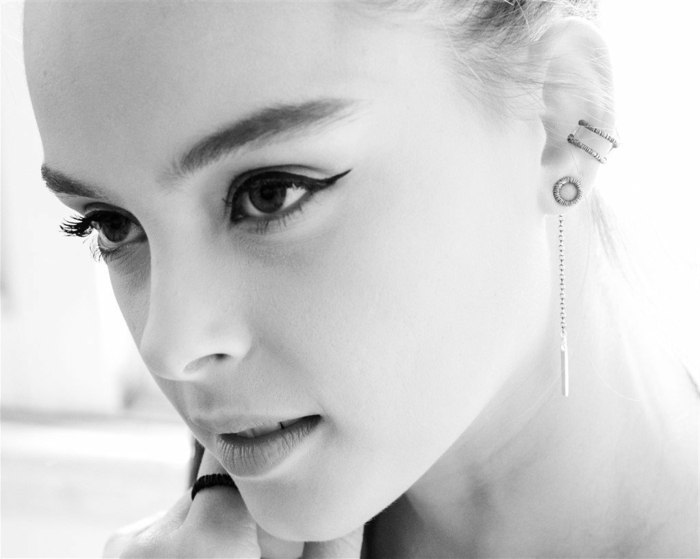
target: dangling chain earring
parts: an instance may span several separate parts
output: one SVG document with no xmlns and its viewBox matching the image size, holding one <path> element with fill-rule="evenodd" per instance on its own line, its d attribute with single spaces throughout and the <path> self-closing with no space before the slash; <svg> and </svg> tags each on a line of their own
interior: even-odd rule
<svg viewBox="0 0 700 559">
<path fill-rule="evenodd" d="M 564 237 L 564 216 L 560 214 L 559 219 L 558 250 L 559 248 L 560 312 L 561 342 L 561 372 L 562 394 L 568 397 L 569 387 L 568 358 L 567 335 L 566 331 L 565 276 Z M 579 202 L 582 196 L 581 182 L 573 177 L 565 177 L 556 182 L 553 193 L 556 202 L 563 206 L 570 206 Z M 562 197 L 561 189 L 566 186 L 565 190 L 566 197 Z M 570 196 L 571 187 L 575 188 L 575 195 Z"/>
<path fill-rule="evenodd" d="M 563 215 L 559 215 L 559 250 L 560 304 L 561 349 L 561 378 L 562 394 L 568 398 L 569 386 L 568 357 L 568 351 L 566 329 L 565 289 L 565 274 L 564 251 L 564 219 Z"/>
<path fill-rule="evenodd" d="M 559 272 L 561 347 L 561 383 L 563 396 L 568 397 L 569 391 L 568 348 L 567 342 L 566 317 L 565 270 L 564 245 L 564 216 L 560 214 L 558 232 Z M 582 197 L 582 189 L 580 181 L 573 177 L 568 176 L 561 179 L 554 184 L 553 195 L 557 203 L 563 206 L 572 206 L 579 202 Z M 611 136 L 600 129 L 592 126 L 584 120 L 579 120 L 577 130 L 568 136 L 567 141 L 573 145 L 581 149 L 596 159 L 601 164 L 606 163 L 607 158 L 580 141 L 576 135 L 582 127 L 600 136 L 611 143 L 610 151 L 619 146 L 619 142 Z M 572 188 L 576 190 L 574 195 L 572 192 Z"/>
</svg>

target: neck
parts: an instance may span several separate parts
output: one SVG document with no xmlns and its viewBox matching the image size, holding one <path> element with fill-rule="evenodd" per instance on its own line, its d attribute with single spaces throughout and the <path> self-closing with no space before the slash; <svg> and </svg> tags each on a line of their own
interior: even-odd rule
<svg viewBox="0 0 700 559">
<path fill-rule="evenodd" d="M 587 304 L 588 323 L 597 334 L 585 340 L 570 335 L 571 392 L 569 398 L 562 397 L 559 382 L 558 336 L 551 339 L 552 358 L 504 389 L 431 469 L 415 485 L 378 518 L 372 548 L 377 556 L 423 557 L 428 556 L 492 557 L 501 556 L 646 556 L 661 545 L 660 554 L 697 552 L 697 488 L 698 394 L 683 371 L 673 360 L 661 353 L 648 351 L 659 340 L 643 340 L 644 332 L 631 332 L 632 324 L 615 324 L 602 296 L 597 311 Z M 645 348 L 645 355 L 636 360 L 621 333 L 634 340 L 635 351 Z"/>
</svg>

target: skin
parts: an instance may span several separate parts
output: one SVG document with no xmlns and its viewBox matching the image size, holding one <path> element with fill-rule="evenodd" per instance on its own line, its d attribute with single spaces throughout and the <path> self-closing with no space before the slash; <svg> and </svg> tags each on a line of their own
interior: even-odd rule
<svg viewBox="0 0 700 559">
<path fill-rule="evenodd" d="M 578 176 L 589 196 L 598 163 L 564 140 L 581 114 L 612 126 L 612 116 L 576 95 L 546 87 L 556 74 L 576 67 L 583 78 L 599 79 L 585 48 L 605 48 L 594 30 L 576 21 L 537 47 L 558 57 L 544 70 L 545 86 L 518 106 L 522 118 L 501 118 L 460 93 L 445 52 L 424 25 L 413 22 L 396 26 L 333 3 L 40 3 L 27 5 L 25 43 L 28 80 L 49 167 L 102 189 L 111 201 L 60 195 L 61 202 L 80 213 L 96 201 L 135 216 L 144 235 L 108 267 L 115 295 L 142 357 L 165 394 L 213 458 L 217 457 L 215 436 L 205 425 L 211 415 L 323 416 L 313 444 L 264 476 L 237 480 L 243 501 L 223 498 L 211 510 L 247 510 L 259 527 L 283 540 L 314 541 L 343 537 L 382 511 L 372 548 L 380 556 L 588 556 L 693 554 L 697 546 L 697 397 L 679 368 L 634 332 L 634 344 L 648 352 L 636 361 L 616 337 L 622 327 L 595 281 L 603 266 L 589 256 L 590 215 L 584 205 L 563 209 L 551 198 L 551 186 L 564 175 Z M 268 105 L 338 97 L 354 102 L 346 117 L 294 136 L 259 142 L 181 178 L 169 172 L 172 161 L 205 135 Z M 251 223 L 231 224 L 222 201 L 236 176 L 271 166 L 322 179 L 352 169 L 336 186 L 315 196 L 285 225 L 260 234 Z M 555 216 L 567 214 L 567 290 L 581 298 L 569 302 L 571 369 L 577 377 L 568 400 L 558 395 L 558 288 Z"/>
</svg>

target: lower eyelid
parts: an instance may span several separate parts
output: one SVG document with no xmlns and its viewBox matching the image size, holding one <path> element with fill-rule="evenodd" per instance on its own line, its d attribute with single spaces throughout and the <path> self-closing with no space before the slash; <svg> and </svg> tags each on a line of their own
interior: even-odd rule
<svg viewBox="0 0 700 559">
<path fill-rule="evenodd" d="M 263 181 L 268 177 L 272 175 L 277 175 L 280 181 L 284 180 L 288 183 L 296 183 L 306 185 L 301 187 L 313 196 L 328 189 L 333 186 L 342 178 L 353 170 L 349 169 L 339 174 L 323 178 L 316 178 L 294 173 L 277 170 L 274 169 L 267 172 L 258 173 L 247 179 L 234 192 L 232 196 L 228 196 L 224 201 L 227 207 L 234 207 L 240 196 L 243 196 L 255 187 L 246 188 L 245 185 L 256 182 L 255 180 Z"/>
<path fill-rule="evenodd" d="M 120 246 L 112 248 L 106 247 L 100 247 L 97 239 L 94 246 L 95 250 L 99 250 L 102 255 L 103 260 L 107 263 L 127 258 L 135 253 L 143 247 L 141 247 L 147 240 L 145 237 L 143 241 L 130 241 L 130 242 Z"/>
<path fill-rule="evenodd" d="M 309 205 L 321 204 L 325 189 L 308 196 L 292 210 L 271 219 L 261 219 L 255 220 L 251 219 L 243 220 L 240 225 L 244 226 L 248 230 L 253 229 L 252 233 L 261 235 L 283 230 L 304 216 L 309 210 Z"/>
</svg>

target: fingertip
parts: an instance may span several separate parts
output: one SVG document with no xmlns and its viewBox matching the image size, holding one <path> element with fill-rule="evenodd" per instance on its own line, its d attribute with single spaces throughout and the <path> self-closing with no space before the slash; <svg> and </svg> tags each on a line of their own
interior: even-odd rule
<svg viewBox="0 0 700 559">
<path fill-rule="evenodd" d="M 200 490 L 193 501 L 181 532 L 191 534 L 191 540 L 207 541 L 210 549 L 225 550 L 232 555 L 217 555 L 215 556 L 248 557 L 261 557 L 257 533 L 257 524 L 248 510 L 239 491 L 233 487 L 215 486 Z"/>
<path fill-rule="evenodd" d="M 257 534 L 257 525 L 247 508 L 240 493 L 237 488 L 216 486 L 200 490 L 192 502 L 187 517 L 187 522 L 197 522 L 203 527 L 216 529 L 224 527 L 228 528 L 235 527 L 237 531 Z"/>
<path fill-rule="evenodd" d="M 174 528 L 179 527 L 185 520 L 188 514 L 191 504 L 190 493 L 188 489 L 177 501 L 158 521 L 159 524 Z"/>
</svg>

